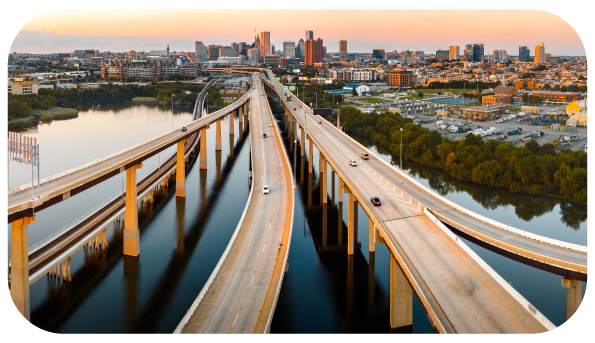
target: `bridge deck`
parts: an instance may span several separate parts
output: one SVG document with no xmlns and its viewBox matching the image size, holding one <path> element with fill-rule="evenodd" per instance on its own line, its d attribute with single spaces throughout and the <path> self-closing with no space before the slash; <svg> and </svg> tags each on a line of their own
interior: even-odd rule
<svg viewBox="0 0 595 343">
<path fill-rule="evenodd" d="M 269 327 L 285 268 L 293 218 L 293 188 L 290 167 L 276 127 L 269 127 L 268 123 L 275 123 L 262 90 L 262 86 L 258 80 L 253 80 L 253 90 L 250 96 L 250 114 L 253 179 L 252 191 L 243 217 L 224 255 L 190 310 L 175 331 L 181 333 L 239 333 L 266 332 Z M 270 188 L 270 194 L 263 194 L 263 187 L 266 183 Z M 267 133 L 268 138 L 262 138 L 262 133 Z"/>
</svg>

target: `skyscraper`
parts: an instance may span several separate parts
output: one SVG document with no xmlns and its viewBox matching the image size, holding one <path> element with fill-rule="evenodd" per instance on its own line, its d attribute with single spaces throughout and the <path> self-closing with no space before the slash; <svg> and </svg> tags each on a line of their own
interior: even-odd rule
<svg viewBox="0 0 595 343">
<path fill-rule="evenodd" d="M 542 63 L 546 63 L 547 61 L 544 43 L 540 43 L 539 45 L 535 46 L 535 51 L 534 62 L 535 64 Z"/>
<path fill-rule="evenodd" d="M 484 54 L 484 45 L 480 43 L 475 43 L 477 44 L 473 44 L 473 61 L 476 62 L 483 62 Z"/>
<path fill-rule="evenodd" d="M 494 50 L 493 53 L 493 60 L 496 62 L 503 63 L 508 61 L 508 55 L 506 50 Z"/>
<path fill-rule="evenodd" d="M 295 42 L 284 42 L 283 45 L 283 52 L 285 57 L 290 58 L 295 58 L 296 56 L 296 49 Z"/>
<path fill-rule="evenodd" d="M 372 56 L 373 58 L 382 59 L 380 60 L 385 59 L 385 50 L 383 49 L 374 49 L 373 52 Z"/>
<path fill-rule="evenodd" d="M 436 53 L 436 59 L 438 62 L 445 61 L 449 59 L 449 53 L 451 53 L 447 50 L 437 50 Z"/>
<path fill-rule="evenodd" d="M 195 44 L 195 52 L 196 58 L 198 62 L 208 62 L 207 48 L 206 47 L 201 41 L 196 41 Z"/>
<path fill-rule="evenodd" d="M 340 40 L 339 45 L 340 45 L 339 49 L 340 57 L 340 61 L 345 62 L 343 61 L 347 61 L 347 41 L 345 40 Z"/>
<path fill-rule="evenodd" d="M 459 46 L 450 46 L 449 49 L 449 60 L 459 60 L 460 48 Z"/>
<path fill-rule="evenodd" d="M 271 32 L 266 31 L 262 31 L 260 37 L 261 37 L 260 52 L 261 57 L 263 57 L 271 54 L 270 33 Z"/>
<path fill-rule="evenodd" d="M 311 39 L 305 42 L 305 64 L 311 66 L 315 64 L 315 63 L 319 63 L 323 61 L 324 48 L 323 47 L 323 41 L 320 37 L 316 40 Z"/>
<path fill-rule="evenodd" d="M 519 46 L 519 61 L 522 62 L 530 62 L 530 49 L 529 49 L 525 46 Z"/>
<path fill-rule="evenodd" d="M 235 51 L 239 53 L 240 51 L 239 52 L 239 47 L 238 43 L 232 42 L 230 45 L 232 49 L 236 50 Z"/>
<path fill-rule="evenodd" d="M 305 41 L 312 39 L 314 39 L 313 31 L 309 30 L 306 30 L 305 33 Z"/>
<path fill-rule="evenodd" d="M 469 61 L 473 61 L 473 45 L 471 44 L 466 44 L 466 47 L 464 52 L 464 56 L 465 60 Z"/>
<path fill-rule="evenodd" d="M 298 43 L 298 49 L 296 49 L 296 53 L 296 57 L 298 57 L 303 61 L 305 61 L 305 43 L 303 39 L 300 39 Z M 298 52 L 297 50 L 299 50 L 299 54 L 298 56 Z"/>
<path fill-rule="evenodd" d="M 239 42 L 238 45 L 238 53 L 243 55 L 247 55 L 247 52 L 244 50 L 248 47 L 246 43 L 247 42 Z"/>
</svg>

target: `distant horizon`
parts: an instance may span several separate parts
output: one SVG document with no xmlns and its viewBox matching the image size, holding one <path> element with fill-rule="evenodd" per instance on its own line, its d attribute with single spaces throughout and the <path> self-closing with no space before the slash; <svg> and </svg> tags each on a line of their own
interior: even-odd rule
<svg viewBox="0 0 595 343">
<path fill-rule="evenodd" d="M 194 52 L 194 41 L 202 41 L 204 45 L 216 44 L 229 46 L 231 42 L 245 42 L 252 45 L 256 33 L 268 30 L 271 34 L 271 42 L 277 50 L 282 50 L 283 41 L 297 42 L 305 37 L 305 30 L 314 30 L 314 38 L 322 38 L 329 53 L 339 52 L 339 40 L 347 39 L 348 53 L 369 54 L 374 49 L 383 49 L 387 52 L 408 50 L 413 51 L 421 50 L 428 54 L 433 54 L 438 50 L 446 50 L 453 45 L 458 45 L 462 52 L 466 44 L 484 43 L 484 55 L 491 55 L 493 50 L 504 49 L 509 55 L 517 56 L 519 46 L 527 46 L 533 54 L 536 45 L 543 42 L 547 53 L 559 56 L 587 56 L 581 39 L 568 23 L 554 14 L 538 10 L 262 10 L 120 10 L 112 11 L 92 10 L 63 10 L 44 13 L 28 22 L 15 37 L 9 52 L 37 54 L 63 53 L 87 49 L 113 52 L 163 50 L 169 45 L 171 51 Z M 433 23 L 424 26 L 419 23 Z"/>
</svg>

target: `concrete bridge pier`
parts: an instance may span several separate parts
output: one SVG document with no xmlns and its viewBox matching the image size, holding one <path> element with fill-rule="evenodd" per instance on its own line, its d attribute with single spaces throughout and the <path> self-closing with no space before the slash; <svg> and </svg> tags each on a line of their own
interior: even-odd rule
<svg viewBox="0 0 595 343">
<path fill-rule="evenodd" d="M 244 106 L 242 106 L 244 105 L 240 106 L 238 111 L 239 117 L 239 125 L 242 126 L 243 126 L 243 118 Z"/>
<path fill-rule="evenodd" d="M 413 292 L 406 278 L 398 265 L 397 261 L 391 254 L 390 259 L 390 324 L 392 329 L 410 325 L 412 325 L 412 306 Z"/>
<path fill-rule="evenodd" d="M 12 222 L 11 257 L 11 278 L 10 291 L 13 302 L 21 314 L 28 320 L 30 320 L 30 307 L 29 284 L 28 242 L 28 225 L 36 222 L 36 215 L 33 216 L 25 217 Z"/>
<path fill-rule="evenodd" d="M 200 142 L 200 168 L 198 169 L 205 170 L 207 169 L 207 128 L 209 127 L 204 127 L 206 128 L 201 129 Z"/>
<path fill-rule="evenodd" d="M 224 119 L 222 118 L 216 122 L 216 145 L 215 149 L 216 151 L 220 151 L 222 150 L 221 137 L 221 121 Z"/>
<path fill-rule="evenodd" d="M 574 314 L 580 305 L 582 301 L 582 281 L 565 277 L 562 280 L 562 286 L 568 289 L 567 294 L 567 319 L 570 319 Z"/>
<path fill-rule="evenodd" d="M 344 184 L 339 176 L 338 185 L 338 202 L 341 203 L 343 202 Z"/>
<path fill-rule="evenodd" d="M 308 150 L 309 168 L 309 173 L 311 174 L 313 171 L 313 145 L 312 141 L 310 137 L 308 137 Z"/>
<path fill-rule="evenodd" d="M 229 119 L 229 133 L 230 135 L 234 135 L 234 128 L 235 130 L 234 121 L 234 117 L 235 111 L 231 113 L 230 113 L 228 117 Z"/>
<path fill-rule="evenodd" d="M 300 152 L 301 156 L 305 156 L 305 130 L 303 126 L 301 129 Z"/>
<path fill-rule="evenodd" d="M 353 255 L 355 248 L 355 243 L 357 239 L 356 228 L 355 229 L 356 223 L 356 213 L 358 204 L 357 200 L 352 192 L 345 186 L 345 190 L 348 194 L 348 201 L 347 205 L 348 209 L 348 255 Z"/>
<path fill-rule="evenodd" d="M 126 185 L 125 208 L 125 227 L 123 231 L 123 251 L 124 255 L 135 257 L 138 257 L 139 253 L 139 243 L 138 216 L 136 203 L 137 197 L 137 193 L 136 170 L 142 168 L 142 163 L 140 163 L 131 167 L 126 170 Z M 178 165 L 184 166 L 184 160 L 182 156 L 181 163 L 178 160 Z M 178 176 L 181 173 L 177 173 Z"/>
<path fill-rule="evenodd" d="M 319 161 L 320 167 L 320 171 L 321 193 L 321 203 L 326 204 L 327 202 L 327 185 L 326 168 L 327 164 L 325 158 L 321 153 Z"/>
<path fill-rule="evenodd" d="M 331 167 L 331 186 L 332 190 L 331 194 L 331 200 L 334 205 L 335 201 L 335 172 Z"/>
<path fill-rule="evenodd" d="M 184 149 L 184 145 L 189 139 L 185 139 L 177 143 L 176 168 L 176 197 L 185 197 L 185 166 Z"/>
<path fill-rule="evenodd" d="M 374 222 L 370 219 L 369 222 L 369 251 L 370 253 L 374 253 L 375 251 L 375 242 L 376 230 Z"/>
</svg>

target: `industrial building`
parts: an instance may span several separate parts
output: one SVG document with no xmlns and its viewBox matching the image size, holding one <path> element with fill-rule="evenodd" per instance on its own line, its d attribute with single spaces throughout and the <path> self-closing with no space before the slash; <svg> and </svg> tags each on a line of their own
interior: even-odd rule
<svg viewBox="0 0 595 343">
<path fill-rule="evenodd" d="M 502 104 L 498 105 L 489 105 L 483 106 L 467 107 L 462 109 L 462 115 L 464 119 L 476 121 L 488 121 L 493 120 L 497 117 L 495 116 L 505 114 L 506 110 L 510 110 L 511 105 L 507 104 Z"/>
</svg>

